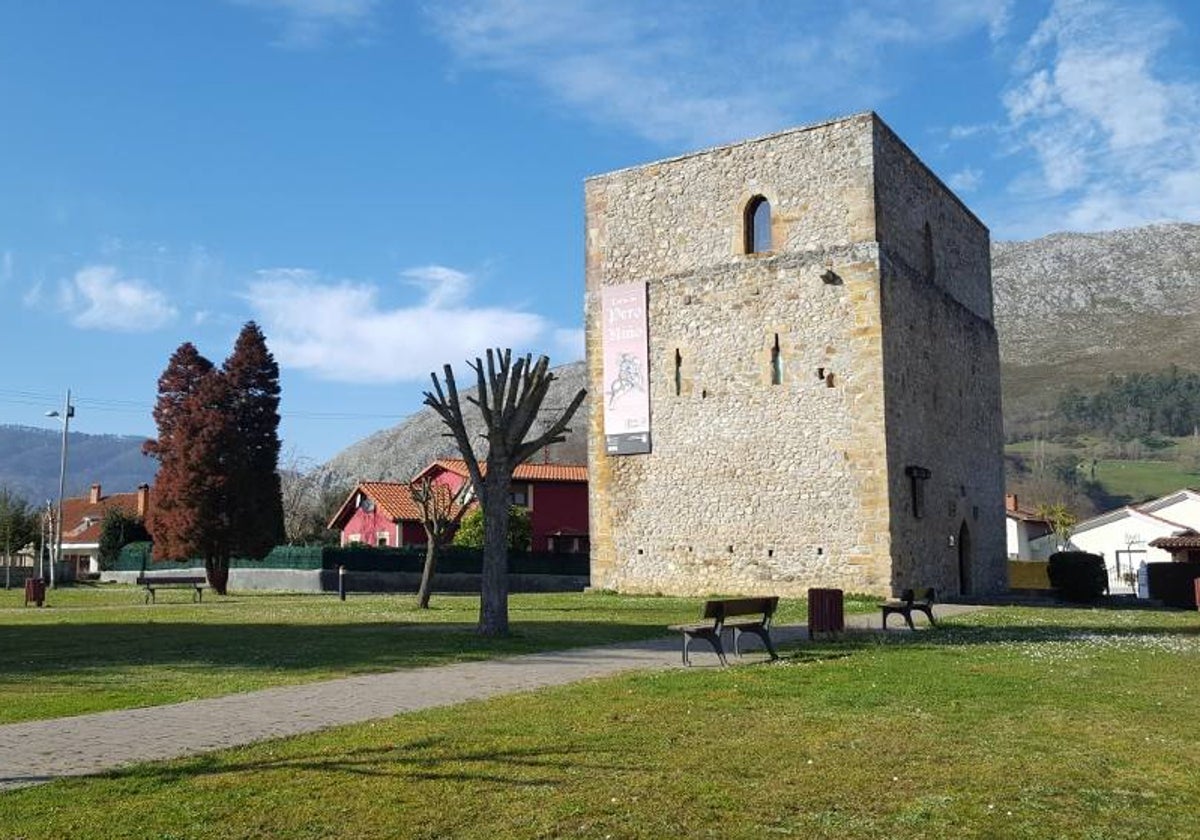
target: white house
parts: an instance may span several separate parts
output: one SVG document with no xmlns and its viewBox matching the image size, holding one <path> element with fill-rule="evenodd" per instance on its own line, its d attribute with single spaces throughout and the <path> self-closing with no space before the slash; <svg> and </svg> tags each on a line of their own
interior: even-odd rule
<svg viewBox="0 0 1200 840">
<path fill-rule="evenodd" d="M 1152 540 L 1170 537 L 1189 529 L 1200 530 L 1200 493 L 1184 489 L 1137 506 L 1128 506 L 1101 514 L 1077 524 L 1072 533 L 1067 548 L 1097 554 L 1104 557 L 1108 573 L 1110 594 L 1132 594 L 1135 589 L 1128 576 L 1135 575 L 1141 563 L 1170 562 L 1174 559 L 1170 552 L 1151 545 Z M 1058 548 L 1053 534 L 1031 541 L 1031 553 L 1036 557 L 1047 557 Z"/>
<path fill-rule="evenodd" d="M 1009 559 L 1027 561 L 1035 559 L 1031 550 L 1031 542 L 1050 533 L 1052 529 L 1049 522 L 1034 511 L 1023 509 L 1019 506 L 1018 497 L 1014 494 L 1006 494 L 1005 499 L 1006 531 L 1007 537 L 1007 554 Z"/>
<path fill-rule="evenodd" d="M 1138 506 L 1141 511 L 1181 524 L 1196 531 L 1200 531 L 1200 493 L 1186 488 Z"/>
</svg>

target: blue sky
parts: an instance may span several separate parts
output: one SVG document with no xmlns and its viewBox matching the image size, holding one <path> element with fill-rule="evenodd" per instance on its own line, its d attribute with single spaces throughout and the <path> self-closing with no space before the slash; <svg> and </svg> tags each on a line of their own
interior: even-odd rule
<svg viewBox="0 0 1200 840">
<path fill-rule="evenodd" d="M 151 435 L 156 380 L 174 347 L 189 340 L 219 363 L 245 320 L 258 319 L 282 368 L 285 448 L 313 463 L 417 410 L 429 371 L 496 345 L 547 353 L 557 363 L 582 357 L 583 180 L 586 176 L 703 147 L 874 108 L 983 219 L 998 240 L 1200 217 L 1200 4 L 1184 2 L 945 0 L 749 0 L 452 0 L 426 3 L 373 0 L 116 0 L 11 2 L 0 3 L 0 343 L 5 361 L 0 387 L 0 422 L 56 428 L 43 416 L 70 386 L 77 397 L 76 431 Z"/>
</svg>

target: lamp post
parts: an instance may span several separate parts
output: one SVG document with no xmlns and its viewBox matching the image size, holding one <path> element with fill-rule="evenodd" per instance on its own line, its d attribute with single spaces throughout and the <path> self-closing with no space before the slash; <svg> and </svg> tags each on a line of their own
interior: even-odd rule
<svg viewBox="0 0 1200 840">
<path fill-rule="evenodd" d="M 64 407 L 61 413 L 57 410 L 46 412 L 46 416 L 60 418 L 63 426 L 61 449 L 60 474 L 57 508 L 57 523 L 55 539 L 55 550 L 50 566 L 50 587 L 55 589 L 55 565 L 61 561 L 62 549 L 62 535 L 65 524 L 63 517 L 63 506 L 68 449 L 68 440 L 70 419 L 74 416 L 74 407 L 71 402 L 71 393 L 69 387 L 66 392 Z"/>
</svg>

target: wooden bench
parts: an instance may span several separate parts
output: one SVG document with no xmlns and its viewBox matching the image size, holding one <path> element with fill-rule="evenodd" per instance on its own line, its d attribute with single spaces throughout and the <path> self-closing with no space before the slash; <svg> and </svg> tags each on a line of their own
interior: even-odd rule
<svg viewBox="0 0 1200 840">
<path fill-rule="evenodd" d="M 778 597 L 769 597 L 726 599 L 711 599 L 705 602 L 702 622 L 684 625 L 674 625 L 670 629 L 682 631 L 683 637 L 682 659 L 685 665 L 690 665 L 689 646 L 692 639 L 703 639 L 713 646 L 722 665 L 728 665 L 721 639 L 722 631 L 729 628 L 732 632 L 734 653 L 740 657 L 740 636 L 744 633 L 749 633 L 761 639 L 773 660 L 778 658 L 769 635 L 770 623 L 778 605 Z"/>
<path fill-rule="evenodd" d="M 194 588 L 193 598 L 194 602 L 202 601 L 203 586 L 207 583 L 205 576 L 165 575 L 156 575 L 152 576 L 142 575 L 136 579 L 137 585 L 146 587 L 147 593 L 145 601 L 149 603 L 155 602 L 155 590 L 163 588 Z"/>
<path fill-rule="evenodd" d="M 910 629 L 916 629 L 911 616 L 914 610 L 925 614 L 931 625 L 937 626 L 932 609 L 937 596 L 934 588 L 903 589 L 899 600 L 887 602 L 881 605 L 883 630 L 887 630 L 887 619 L 892 614 L 902 615 Z"/>
</svg>

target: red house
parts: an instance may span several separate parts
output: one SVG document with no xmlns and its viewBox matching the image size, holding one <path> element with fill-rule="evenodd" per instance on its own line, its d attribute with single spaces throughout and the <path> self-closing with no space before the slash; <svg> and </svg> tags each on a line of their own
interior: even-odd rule
<svg viewBox="0 0 1200 840">
<path fill-rule="evenodd" d="M 329 523 L 328 528 L 341 531 L 340 543 L 344 546 L 359 543 L 380 547 L 424 546 L 426 535 L 423 527 L 420 506 L 413 500 L 408 484 L 393 482 L 361 482 L 350 494 Z M 453 512 L 461 515 L 461 509 Z"/>
<path fill-rule="evenodd" d="M 515 470 L 512 487 L 512 504 L 530 509 L 532 550 L 565 553 L 585 553 L 589 552 L 587 474 L 585 465 L 523 464 Z M 364 543 L 377 546 L 417 546 L 426 544 L 418 506 L 412 500 L 407 484 L 392 482 L 361 482 L 329 522 L 329 528 L 341 531 L 341 545 Z M 470 478 L 463 460 L 441 459 L 430 464 L 414 478 L 414 482 L 428 477 L 434 485 L 456 494 Z M 463 511 L 475 504 L 469 497 Z"/>
<path fill-rule="evenodd" d="M 532 550 L 538 552 L 589 553 L 587 469 L 585 465 L 534 463 L 518 465 L 514 472 L 511 491 L 511 504 L 530 509 Z M 436 483 L 444 483 L 454 492 L 470 479 L 465 461 L 454 459 L 439 459 L 420 472 L 414 480 L 428 476 Z"/>
</svg>

